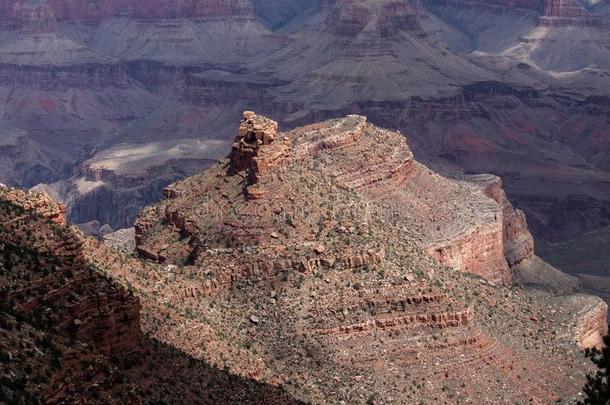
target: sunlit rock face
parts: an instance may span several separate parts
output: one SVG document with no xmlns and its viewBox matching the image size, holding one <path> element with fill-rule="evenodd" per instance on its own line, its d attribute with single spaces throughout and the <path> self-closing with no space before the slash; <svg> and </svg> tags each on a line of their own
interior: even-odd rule
<svg viewBox="0 0 610 405">
<path fill-rule="evenodd" d="M 162 289 L 164 299 L 176 303 L 169 316 L 154 317 L 154 333 L 161 339 L 263 381 L 282 382 L 296 367 L 298 383 L 316 390 L 290 388 L 298 397 L 342 398 L 336 384 L 353 391 L 352 398 L 382 392 L 397 399 L 414 395 L 442 398 L 448 387 L 462 387 L 460 396 L 476 400 L 489 395 L 488 386 L 505 383 L 502 398 L 569 396 L 570 384 L 544 379 L 542 392 L 511 378 L 514 365 L 528 374 L 531 364 L 563 356 L 548 347 L 593 347 L 605 331 L 603 312 L 607 307 L 599 298 L 574 293 L 579 283 L 536 257 L 523 213 L 511 207 L 496 176 L 441 175 L 416 161 L 403 135 L 372 125 L 365 116 L 351 115 L 280 132 L 275 121 L 254 112 L 245 111 L 232 146 L 226 148 L 227 157 L 205 171 L 166 187 L 164 200 L 143 210 L 135 225 L 136 252 L 147 266 L 136 271 L 116 271 L 147 298 L 151 290 Z M 239 348 L 241 329 L 253 331 L 247 338 L 259 353 L 254 360 L 248 348 L 226 352 L 214 336 L 235 336 Z M 404 382 L 404 373 L 440 372 L 444 382 L 410 390 Z M 548 335 L 533 352 L 530 335 L 543 324 Z M 520 283 L 537 284 L 547 290 L 534 297 L 516 287 Z M 331 373 L 338 376 L 334 384 L 316 385 Z M 313 362 L 301 363 L 300 357 L 301 350 L 309 352 Z M 302 339 L 297 345 L 286 344 L 296 336 Z M 192 328 L 206 318 L 206 328 Z M 341 379 L 353 372 L 358 378 Z"/>
</svg>

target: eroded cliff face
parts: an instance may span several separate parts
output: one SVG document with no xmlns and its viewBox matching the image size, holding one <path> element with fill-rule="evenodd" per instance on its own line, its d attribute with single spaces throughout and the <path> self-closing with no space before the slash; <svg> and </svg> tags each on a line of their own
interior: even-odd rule
<svg viewBox="0 0 610 405">
<path fill-rule="evenodd" d="M 56 10 L 46 2 L 27 3 L 21 8 L 23 24 L 15 38 L 0 50 L 0 82 L 3 87 L 17 87 L 48 91 L 65 91 L 72 88 L 80 89 L 85 88 L 95 89 L 99 91 L 107 87 L 127 87 L 127 80 L 124 69 L 112 58 L 104 56 L 69 38 L 58 30 Z"/>
<path fill-rule="evenodd" d="M 407 1 L 390 1 L 386 0 L 377 2 L 335 0 L 327 2 L 323 5 L 331 10 L 325 25 L 333 33 L 352 38 L 365 30 L 371 32 L 377 31 L 383 38 L 398 34 L 401 31 L 417 31 L 421 30 L 417 13 L 417 4 Z"/>
<path fill-rule="evenodd" d="M 231 173 L 244 172 L 243 193 L 249 200 L 267 201 L 273 194 L 278 175 L 291 160 L 320 162 L 323 172 L 344 188 L 361 194 L 375 203 L 390 206 L 395 215 L 417 231 L 424 250 L 441 263 L 458 270 L 478 275 L 492 282 L 509 284 L 516 280 L 515 275 L 536 263 L 537 269 L 543 264 L 534 254 L 534 243 L 523 212 L 513 208 L 501 187 L 501 180 L 494 176 L 467 176 L 459 180 L 451 180 L 435 174 L 416 161 L 401 136 L 368 124 L 365 117 L 351 116 L 342 120 L 308 126 L 283 134 L 277 133 L 277 123 L 247 111 L 232 150 L 229 166 Z M 194 241 L 187 246 L 180 242 L 175 246 L 146 243 L 146 234 L 154 231 L 159 211 L 146 209 L 135 226 L 139 252 L 147 258 L 162 261 L 191 261 L 202 251 Z M 174 225 L 182 237 L 193 238 L 201 232 L 202 226 L 183 205 L 189 194 L 190 183 L 186 181 L 166 188 L 167 205 L 163 210 L 164 221 Z M 225 222 L 220 245 L 235 246 L 254 241 L 268 241 L 272 233 L 270 213 L 282 208 L 273 208 L 260 213 L 257 227 L 244 226 L 236 219 Z M 343 260 L 341 255 L 334 255 L 326 260 L 290 260 L 261 264 L 263 271 L 272 274 L 283 268 L 304 268 L 308 271 Z M 336 158 L 346 154 L 352 156 L 364 156 L 365 164 L 358 160 Z M 243 208 L 243 216 L 258 204 L 254 201 Z M 232 276 L 211 284 L 220 286 L 237 277 Z M 237 270 L 240 279 L 248 270 Z M 568 289 L 576 288 L 578 283 L 573 280 Z M 561 273 L 549 265 L 547 271 Z"/>
<path fill-rule="evenodd" d="M 219 18 L 239 15 L 249 19 L 253 16 L 252 7 L 249 1 L 243 0 L 183 0 L 170 2 L 162 0 L 145 1 L 135 0 L 107 0 L 85 3 L 72 0 L 50 0 L 42 2 L 42 7 L 52 13 L 61 21 L 99 23 L 106 19 L 114 17 L 132 17 L 145 19 L 162 18 L 200 18 L 212 17 Z M 10 21 L 14 24 L 21 22 L 25 25 L 31 16 L 32 5 L 27 1 L 22 0 L 16 1 L 4 0 L 0 3 L 1 19 Z"/>
<path fill-rule="evenodd" d="M 6 272 L 3 282 L 3 301 L 13 313 L 33 319 L 38 323 L 60 334 L 92 345 L 95 350 L 105 355 L 126 356 L 138 351 L 141 343 L 139 316 L 140 305 L 137 298 L 110 282 L 87 265 L 83 252 L 84 238 L 75 228 L 66 226 L 65 209 L 62 205 L 55 203 L 47 194 L 22 192 L 1 186 L 0 193 L 2 208 L 2 234 L 3 266 Z"/>
<path fill-rule="evenodd" d="M 291 404 L 297 402 L 279 388 L 266 386 L 216 369 L 177 350 L 146 338 L 140 328 L 140 300 L 110 278 L 111 269 L 120 269 L 127 264 L 133 271 L 133 265 L 127 257 L 117 254 L 106 254 L 98 241 L 85 239 L 75 227 L 66 226 L 65 209 L 45 194 L 21 191 L 0 185 L 0 359 L 0 398 L 7 403 L 37 403 L 140 404 L 162 400 L 195 403 L 205 397 L 210 403 Z"/>
<path fill-rule="evenodd" d="M 600 350 L 603 346 L 603 338 L 608 330 L 608 319 L 607 321 L 608 305 L 604 302 L 592 302 L 587 308 L 583 309 L 579 315 L 576 330 L 576 339 L 580 348 L 583 349 L 595 347 Z"/>
<path fill-rule="evenodd" d="M 115 277 L 127 282 L 147 297 L 144 304 L 151 315 L 146 325 L 157 338 L 188 349 L 194 355 L 261 381 L 294 381 L 289 390 L 303 400 L 365 402 L 369 395 L 386 395 L 403 402 L 411 398 L 463 398 L 477 402 L 494 395 L 498 401 L 569 397 L 581 387 L 566 377 L 583 364 L 572 356 L 577 344 L 592 345 L 603 327 L 595 307 L 602 301 L 588 296 L 571 296 L 568 309 L 565 296 L 529 292 L 507 285 L 516 280 L 514 269 L 535 258 L 523 215 L 508 203 L 497 178 L 490 176 L 451 178 L 441 176 L 415 160 L 402 135 L 373 126 L 362 116 L 353 115 L 280 133 L 274 121 L 246 111 L 229 156 L 205 172 L 172 184 L 165 191 L 165 200 L 144 210 L 136 223 L 136 250 L 147 265 L 127 264 L 111 271 Z M 404 371 L 412 375 L 425 375 L 429 384 L 420 386 L 405 382 Z M 564 368 L 550 377 L 546 363 Z M 445 256 L 439 256 L 431 246 L 440 246 Z M 166 312 L 159 314 L 158 308 L 171 303 Z M 536 384 L 525 382 L 537 375 Z"/>
<path fill-rule="evenodd" d="M 594 16 L 590 11 L 586 9 L 582 3 L 577 0 L 545 0 L 543 11 L 543 15 L 540 20 L 541 26 L 565 26 L 588 27 L 602 27 L 602 20 L 598 17 Z"/>
<path fill-rule="evenodd" d="M 528 229 L 526 218 L 524 213 L 520 210 L 514 208 L 510 203 L 502 187 L 501 179 L 494 176 L 486 179 L 479 177 L 484 185 L 486 194 L 500 205 L 502 212 L 502 233 L 504 249 L 504 253 L 509 266 L 514 267 L 533 257 L 534 253 L 534 240 Z"/>
</svg>

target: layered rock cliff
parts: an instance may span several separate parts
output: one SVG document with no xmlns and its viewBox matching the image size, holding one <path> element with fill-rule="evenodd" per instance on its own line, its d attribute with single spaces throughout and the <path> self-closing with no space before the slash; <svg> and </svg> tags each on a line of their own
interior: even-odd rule
<svg viewBox="0 0 610 405">
<path fill-rule="evenodd" d="M 166 200 L 144 210 L 136 223 L 136 248 L 146 267 L 128 264 L 111 272 L 143 295 L 151 332 L 161 340 L 187 349 L 195 356 L 262 381 L 292 382 L 289 391 L 303 400 L 324 403 L 339 400 L 360 404 L 383 395 L 406 403 L 411 398 L 518 401 L 524 398 L 570 398 L 581 387 L 565 376 L 573 376 L 582 364 L 575 356 L 577 346 L 595 345 L 604 328 L 596 309 L 605 307 L 598 298 L 579 296 L 558 296 L 540 291 L 535 294 L 507 285 L 519 279 L 516 269 L 535 258 L 524 216 L 509 204 L 494 176 L 452 178 L 441 176 L 415 160 L 402 135 L 373 126 L 363 117 L 354 115 L 279 133 L 273 120 L 246 111 L 230 155 L 204 172 L 171 185 L 165 191 Z M 430 382 L 422 385 L 405 379 L 405 373 Z"/>
<path fill-rule="evenodd" d="M 126 356 L 139 350 L 141 342 L 139 323 L 139 301 L 121 288 L 114 287 L 103 277 L 87 266 L 83 251 L 84 238 L 75 228 L 66 227 L 65 209 L 45 194 L 31 194 L 2 187 L 1 192 L 2 206 L 2 228 L 3 266 L 7 273 L 3 281 L 3 302 L 12 313 L 29 318 L 61 335 L 65 335 L 89 344 L 97 351 L 106 355 Z"/>
<path fill-rule="evenodd" d="M 122 263 L 129 263 L 129 258 L 116 254 L 108 261 L 101 244 L 93 240 L 87 240 L 73 227 L 66 226 L 65 209 L 45 194 L 20 191 L 0 184 L 0 396 L 2 403 L 93 403 L 98 404 L 147 403 L 161 400 L 197 403 L 228 403 L 283 404 L 296 402 L 278 388 L 270 387 L 220 371 L 185 354 L 146 338 L 140 329 L 140 302 L 133 294 L 108 277 L 111 268 L 120 268 Z"/>
<path fill-rule="evenodd" d="M 132 17 L 146 19 L 177 18 L 201 18 L 212 17 L 219 18 L 239 15 L 248 18 L 253 17 L 252 7 L 249 1 L 243 0 L 183 0 L 171 2 L 160 0 L 147 1 L 135 0 L 108 0 L 92 3 L 85 3 L 68 0 L 48 0 L 40 2 L 34 2 L 27 0 L 4 0 L 0 3 L 1 19 L 16 23 L 20 22 L 25 26 L 31 15 L 32 4 L 36 4 L 36 8 L 43 7 L 51 12 L 59 19 L 63 21 L 94 23 L 99 23 L 106 19 L 114 17 Z"/>
<path fill-rule="evenodd" d="M 26 2 L 21 9 L 23 16 L 23 24 L 18 35 L 11 41 L 0 48 L 0 83 L 4 86 L 14 86 L 25 87 L 37 90 L 65 90 L 69 88 L 92 88 L 99 90 L 111 86 L 126 87 L 125 71 L 119 67 L 116 60 L 100 54 L 69 38 L 58 30 L 56 14 L 53 8 L 45 2 Z"/>
<path fill-rule="evenodd" d="M 602 27 L 602 22 L 601 18 L 594 16 L 590 11 L 586 9 L 582 2 L 575 0 L 545 0 L 543 11 L 543 15 L 540 20 L 541 26 L 569 26 L 592 27 Z"/>
</svg>

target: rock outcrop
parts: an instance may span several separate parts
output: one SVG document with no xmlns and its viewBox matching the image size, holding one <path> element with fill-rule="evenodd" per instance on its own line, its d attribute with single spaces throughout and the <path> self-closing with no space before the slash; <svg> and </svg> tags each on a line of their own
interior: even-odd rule
<svg viewBox="0 0 610 405">
<path fill-rule="evenodd" d="M 92 345 L 96 351 L 105 355 L 126 356 L 138 351 L 141 346 L 141 336 L 139 322 L 139 302 L 133 295 L 113 285 L 106 279 L 87 266 L 83 252 L 84 238 L 75 228 L 65 226 L 65 207 L 54 202 L 48 195 L 41 193 L 34 194 L 10 189 L 2 186 L 0 193 L 2 209 L 2 248 L 4 253 L 3 266 L 8 273 L 3 280 L 3 301 L 14 313 L 24 317 L 33 317 L 36 321 L 58 333 Z"/>
<path fill-rule="evenodd" d="M 600 349 L 604 346 L 603 337 L 608 333 L 608 321 L 607 317 L 608 311 L 608 306 L 605 302 L 593 301 L 590 306 L 582 310 L 578 314 L 576 331 L 575 335 L 578 345 L 581 349 L 594 348 Z"/>
<path fill-rule="evenodd" d="M 500 178 L 494 176 L 487 179 L 480 177 L 485 186 L 485 193 L 500 205 L 502 212 L 502 219 L 504 253 L 510 267 L 514 267 L 527 260 L 532 258 L 534 254 L 534 240 L 528 229 L 526 218 L 524 213 L 520 210 L 514 208 L 510 203 L 502 187 L 502 183 Z"/>
<path fill-rule="evenodd" d="M 140 301 L 133 294 L 110 278 L 111 269 L 118 271 L 126 267 L 135 272 L 141 264 L 119 254 L 109 252 L 97 241 L 85 238 L 74 227 L 66 226 L 63 206 L 54 202 L 46 194 L 25 192 L 0 185 L 0 389 L 0 398 L 7 403 L 42 403 L 141 404 L 160 400 L 214 403 L 291 404 L 297 402 L 279 388 L 267 386 L 220 371 L 185 354 L 146 338 L 140 328 Z"/>
<path fill-rule="evenodd" d="M 602 22 L 601 18 L 595 16 L 584 7 L 582 3 L 577 0 L 544 0 L 543 16 L 539 19 L 542 26 L 565 26 L 588 27 L 602 27 Z"/>
<path fill-rule="evenodd" d="M 338 187 L 361 194 L 375 203 L 390 206 L 397 217 L 418 231 L 422 248 L 442 264 L 466 272 L 478 275 L 492 282 L 510 284 L 518 273 L 529 273 L 527 269 L 533 262 L 538 270 L 544 265 L 534 254 L 534 243 L 523 212 L 512 207 L 501 187 L 501 180 L 494 176 L 472 176 L 460 181 L 452 181 L 432 173 L 413 159 L 413 155 L 400 135 L 374 127 L 362 116 L 350 116 L 343 119 L 304 127 L 285 134 L 277 133 L 277 123 L 246 111 L 227 165 L 226 183 L 214 186 L 212 192 L 219 197 L 208 196 L 198 204 L 190 179 L 167 188 L 164 193 L 168 199 L 159 218 L 159 208 L 145 210 L 136 223 L 136 238 L 140 254 L 151 260 L 192 262 L 207 249 L 197 239 L 204 229 L 212 229 L 218 233 L 215 247 L 237 247 L 255 242 L 259 244 L 285 237 L 275 229 L 273 216 L 283 213 L 277 190 L 291 164 L 309 165 L 312 160 Z M 275 276 L 292 269 L 307 273 L 339 263 L 345 255 L 326 252 L 310 265 L 310 257 L 276 260 L 268 256 L 247 266 L 235 264 L 228 266 L 223 276 L 211 279 L 208 289 L 214 291 L 246 276 L 260 273 Z M 172 225 L 182 239 L 192 241 L 186 244 L 179 241 L 174 245 L 160 242 L 159 229 L 158 220 Z M 184 207 L 202 206 L 202 215 L 209 209 L 218 210 L 217 225 L 202 224 L 196 213 Z M 246 200 L 239 203 L 233 201 L 234 190 L 222 191 L 237 180 L 241 182 Z M 234 218 L 224 216 L 222 211 L 225 206 L 236 213 Z M 547 265 L 547 272 L 560 272 Z M 576 288 L 578 283 L 574 282 L 568 289 Z M 452 201 L 444 205 L 440 201 Z M 146 235 L 154 235 L 152 240 Z"/>
<path fill-rule="evenodd" d="M 252 199 L 262 198 L 266 192 L 264 188 L 264 178 L 279 167 L 290 154 L 289 139 L 285 137 L 277 139 L 277 123 L 249 111 L 244 113 L 243 120 L 240 126 L 238 135 L 233 145 L 230 157 L 230 170 L 234 173 L 245 171 L 247 176 L 245 193 Z"/>
<path fill-rule="evenodd" d="M 461 399 L 481 402 L 492 396 L 499 402 L 572 397 L 581 387 L 569 378 L 583 366 L 576 348 L 596 345 L 603 330 L 603 302 L 595 297 L 544 292 L 531 293 L 516 286 L 522 268 L 531 262 L 545 264 L 534 255 L 532 239 L 523 214 L 510 205 L 496 176 L 441 176 L 415 160 L 403 136 L 370 124 L 364 116 L 353 115 L 279 133 L 274 121 L 247 111 L 230 155 L 204 172 L 168 186 L 165 200 L 144 210 L 135 225 L 136 251 L 145 264 L 133 261 L 111 271 L 115 277 L 131 285 L 144 296 L 153 336 L 237 373 L 268 382 L 294 381 L 290 391 L 311 402 L 365 402 L 371 396 L 384 395 L 406 403 L 411 398 Z M 265 192 L 253 198 L 247 187 L 264 186 Z M 429 383 L 419 385 L 420 377 Z"/>
</svg>

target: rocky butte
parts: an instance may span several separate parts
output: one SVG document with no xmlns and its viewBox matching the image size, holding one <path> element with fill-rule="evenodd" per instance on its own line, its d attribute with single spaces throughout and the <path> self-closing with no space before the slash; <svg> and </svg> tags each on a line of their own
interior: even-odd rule
<svg viewBox="0 0 610 405">
<path fill-rule="evenodd" d="M 288 128 L 355 113 L 367 116 L 375 124 L 410 134 L 410 147 L 431 165 L 440 160 L 454 164 L 469 172 L 498 174 L 513 204 L 527 212 L 531 231 L 539 241 L 555 242 L 574 238 L 610 225 L 607 124 L 610 55 L 607 4 L 572 0 L 427 0 L 423 1 L 371 0 L 192 0 L 170 1 L 111 0 L 82 2 L 63 0 L 20 1 L 0 0 L 0 100 L 4 106 L 0 124 L 0 180 L 18 187 L 45 190 L 65 203 L 72 223 L 100 222 L 116 229 L 133 225 L 138 212 L 146 205 L 159 199 L 163 188 L 172 182 L 199 172 L 218 159 L 235 136 L 229 129 L 242 110 L 256 108 Z"/>
<path fill-rule="evenodd" d="M 280 133 L 275 121 L 246 111 L 229 156 L 202 173 L 170 185 L 165 191 L 166 200 L 145 209 L 136 223 L 136 251 L 147 263 L 145 271 L 113 270 L 114 277 L 132 285 L 148 315 L 143 327 L 158 339 L 240 375 L 283 386 L 295 397 L 306 402 L 401 403 L 419 400 L 489 402 L 572 401 L 580 389 L 586 369 L 578 350 L 599 344 L 606 327 L 607 306 L 601 299 L 578 293 L 579 283 L 536 257 L 524 214 L 510 205 L 497 177 L 437 173 L 415 160 L 403 135 L 371 125 L 364 116 L 352 115 Z M 522 289 L 523 284 L 538 285 L 544 289 Z"/>
</svg>

